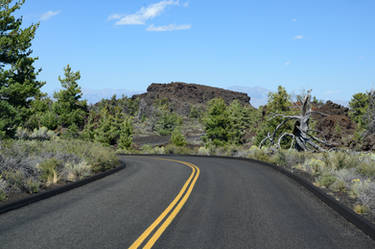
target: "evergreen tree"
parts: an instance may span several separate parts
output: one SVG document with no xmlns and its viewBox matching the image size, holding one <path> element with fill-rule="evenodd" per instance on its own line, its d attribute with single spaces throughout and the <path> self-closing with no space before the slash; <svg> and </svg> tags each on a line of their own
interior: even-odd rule
<svg viewBox="0 0 375 249">
<path fill-rule="evenodd" d="M 204 123 L 206 135 L 205 135 L 204 139 L 207 143 L 212 144 L 216 146 L 221 146 L 229 141 L 229 132 L 230 122 L 227 113 L 227 107 L 223 99 L 219 98 L 216 98 L 209 101 L 206 115 L 204 119 Z"/>
<path fill-rule="evenodd" d="M 59 117 L 59 123 L 62 127 L 66 128 L 72 126 L 73 124 L 79 128 L 83 127 L 87 111 L 87 105 L 86 101 L 79 100 L 82 98 L 82 92 L 80 87 L 77 82 L 81 78 L 80 71 L 74 72 L 68 64 L 64 69 L 64 78 L 59 76 L 58 78 L 62 85 L 63 89 L 55 93 L 54 97 L 56 101 L 53 106 L 53 110 Z"/>
<path fill-rule="evenodd" d="M 157 120 L 156 120 L 154 129 L 161 135 L 163 136 L 168 135 L 170 135 L 176 127 L 182 123 L 182 121 L 181 117 L 177 114 L 171 111 L 168 105 L 167 99 L 158 100 L 159 103 L 156 103 L 158 110 L 158 111 L 156 115 Z"/>
<path fill-rule="evenodd" d="M 256 110 L 251 108 L 252 107 L 243 106 L 238 100 L 234 100 L 227 108 L 227 113 L 229 121 L 229 125 L 228 130 L 229 141 L 233 144 L 242 144 L 247 142 L 245 139 L 245 135 L 251 131 L 251 128 L 256 126 L 257 119 Z"/>
<path fill-rule="evenodd" d="M 127 117 L 122 123 L 120 127 L 120 136 L 118 142 L 118 146 L 123 149 L 128 149 L 131 147 L 133 140 L 133 130 L 132 121 L 130 117 Z"/>
<path fill-rule="evenodd" d="M 357 93 L 352 96 L 352 98 L 349 103 L 350 110 L 349 113 L 350 118 L 357 124 L 358 128 L 358 130 L 362 130 L 367 127 L 366 126 L 366 120 L 365 115 L 367 112 L 369 105 L 369 94 L 367 93 Z"/>
<path fill-rule="evenodd" d="M 17 128 L 23 122 L 27 120 L 31 113 L 29 108 L 32 100 L 41 95 L 40 89 L 44 84 L 44 82 L 37 81 L 36 78 L 40 70 L 36 70 L 33 65 L 37 58 L 31 56 L 32 52 L 31 47 L 31 42 L 34 38 L 37 29 L 39 24 L 34 24 L 26 28 L 22 28 L 22 17 L 18 18 L 13 15 L 24 4 L 24 0 L 15 1 L 9 0 L 0 0 L 0 136 L 12 136 Z"/>
<path fill-rule="evenodd" d="M 115 117 L 109 114 L 105 114 L 100 120 L 98 127 L 94 130 L 94 140 L 103 144 L 108 145 L 114 145 L 116 144 L 120 134 L 120 129 L 119 125 L 116 121 Z"/>
<path fill-rule="evenodd" d="M 276 128 L 276 127 L 284 120 L 280 117 L 273 116 L 276 114 L 280 114 L 289 115 L 296 113 L 296 111 L 291 108 L 292 106 L 291 97 L 283 87 L 279 86 L 277 92 L 269 93 L 267 106 L 262 107 L 263 119 L 258 131 L 257 130 L 256 143 L 258 144 L 266 137 L 268 133 L 272 133 Z M 275 134 L 275 137 L 279 137 L 283 133 L 287 131 L 293 131 L 293 121 L 288 121 L 283 127 L 283 128 L 278 130 L 277 134 Z M 288 143 L 288 141 L 284 139 L 284 143 Z"/>
<path fill-rule="evenodd" d="M 52 106 L 53 102 L 50 98 L 45 95 L 38 97 L 31 103 L 30 110 L 32 114 L 26 122 L 25 121 L 24 127 L 29 129 L 30 130 L 38 129 L 38 128 L 42 127 L 46 127 L 50 130 L 55 130 L 58 126 L 58 117 L 56 113 L 52 111 Z"/>
</svg>

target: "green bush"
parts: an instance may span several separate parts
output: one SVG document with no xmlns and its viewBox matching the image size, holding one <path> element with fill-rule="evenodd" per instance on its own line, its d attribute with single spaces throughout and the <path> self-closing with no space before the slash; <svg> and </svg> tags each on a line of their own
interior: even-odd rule
<svg viewBox="0 0 375 249">
<path fill-rule="evenodd" d="M 147 144 L 146 144 L 142 146 L 141 149 L 142 153 L 145 154 L 151 154 L 153 150 L 153 147 L 151 145 Z"/>
<path fill-rule="evenodd" d="M 50 158 L 38 164 L 37 167 L 40 171 L 41 173 L 40 177 L 43 182 L 48 186 L 52 184 L 56 184 L 58 182 L 59 178 L 59 176 L 57 172 L 60 167 L 62 166 L 62 162 L 61 162 L 54 158 Z"/>
<path fill-rule="evenodd" d="M 190 108 L 190 112 L 189 117 L 195 119 L 199 119 L 201 116 L 202 111 L 196 106 L 192 105 Z"/>
<path fill-rule="evenodd" d="M 375 178 L 375 162 L 362 162 L 357 168 L 357 172 L 362 175 L 367 177 L 374 178 Z"/>
<path fill-rule="evenodd" d="M 286 164 L 290 166 L 298 165 L 299 164 L 304 164 L 305 161 L 309 154 L 305 152 L 306 153 L 299 152 L 296 150 L 283 150 L 284 154 L 285 154 Z"/>
<path fill-rule="evenodd" d="M 264 147 L 261 149 L 254 145 L 249 149 L 248 154 L 248 158 L 251 158 L 257 160 L 266 162 L 270 162 L 270 156 L 271 155 L 267 154 L 267 148 Z"/>
<path fill-rule="evenodd" d="M 325 163 L 319 159 L 311 158 L 312 159 L 307 160 L 303 165 L 304 170 L 314 176 L 318 176 L 322 174 L 322 173 L 326 167 Z"/>
<path fill-rule="evenodd" d="M 131 146 L 133 142 L 133 127 L 131 122 L 132 122 L 130 118 L 126 118 L 122 123 L 120 127 L 120 134 L 118 144 L 119 148 L 124 149 L 129 149 Z"/>
<path fill-rule="evenodd" d="M 332 183 L 329 187 L 329 189 L 335 192 L 345 192 L 346 190 L 346 184 L 343 180 L 337 179 L 336 179 L 334 183 Z"/>
<path fill-rule="evenodd" d="M 165 147 L 165 153 L 168 154 L 189 154 L 191 153 L 191 149 L 190 151 L 187 147 L 176 146 L 172 144 L 170 144 Z"/>
<path fill-rule="evenodd" d="M 180 129 L 177 126 L 172 133 L 171 138 L 171 143 L 176 146 L 181 147 L 187 145 L 186 140 Z"/>
<path fill-rule="evenodd" d="M 84 161 L 81 162 L 76 164 L 74 163 L 67 163 L 64 168 L 64 174 L 67 180 L 70 181 L 75 182 L 73 181 L 79 180 L 86 177 L 90 176 L 91 174 L 92 167 L 86 162 Z"/>
<path fill-rule="evenodd" d="M 163 136 L 170 135 L 174 129 L 182 123 L 182 121 L 181 117 L 176 114 L 165 110 L 163 110 L 159 115 L 159 117 L 155 125 L 156 130 L 159 134 Z"/>
<path fill-rule="evenodd" d="M 48 140 L 49 138 L 47 132 L 48 134 L 48 129 L 45 127 L 41 127 L 38 129 L 33 129 L 35 130 L 31 133 L 30 137 L 31 139 L 42 140 Z"/>
<path fill-rule="evenodd" d="M 357 167 L 360 162 L 358 155 L 346 153 L 346 152 L 327 152 L 323 154 L 323 161 L 325 161 L 326 165 L 331 168 L 336 170 L 340 170 L 346 168 L 352 168 Z"/>
<path fill-rule="evenodd" d="M 205 147 L 199 147 L 198 151 L 198 155 L 210 155 L 210 151 Z"/>
<path fill-rule="evenodd" d="M 116 155 L 114 151 L 112 149 L 101 146 L 93 145 L 92 144 L 90 150 L 88 158 L 87 156 L 86 158 L 87 162 L 92 166 L 92 169 L 94 173 L 105 171 L 113 168 L 119 165 L 119 160 Z"/>
<path fill-rule="evenodd" d="M 20 170 L 16 170 L 14 171 L 7 171 L 3 172 L 3 176 L 6 181 L 8 184 L 9 185 L 18 190 L 21 191 L 26 189 L 24 186 L 24 181 L 25 177 L 24 173 Z"/>
<path fill-rule="evenodd" d="M 15 137 L 21 140 L 38 140 L 42 141 L 45 140 L 49 140 L 56 137 L 56 135 L 54 131 L 48 130 L 48 128 L 44 127 L 36 128 L 31 132 L 27 129 L 22 127 L 18 127 L 16 131 Z"/>
<path fill-rule="evenodd" d="M 16 131 L 16 138 L 24 140 L 29 138 L 30 137 L 30 133 L 26 128 L 18 127 Z"/>
<path fill-rule="evenodd" d="M 34 193 L 38 193 L 40 189 L 40 184 L 38 180 L 33 178 L 34 177 L 30 177 L 26 179 L 25 184 L 25 188 L 26 192 L 31 194 Z"/>
<path fill-rule="evenodd" d="M 281 150 L 278 150 L 276 154 L 272 157 L 272 163 L 273 163 L 279 166 L 283 166 L 283 167 L 287 166 L 287 157 L 285 152 Z"/>
<path fill-rule="evenodd" d="M 153 148 L 152 153 L 155 154 L 164 154 L 166 153 L 165 151 L 165 147 L 163 146 L 159 146 L 161 147 L 157 146 Z"/>
<path fill-rule="evenodd" d="M 6 190 L 7 190 L 8 185 L 6 181 L 0 176 L 0 201 L 2 201 L 6 200 L 7 196 Z"/>
<path fill-rule="evenodd" d="M 336 181 L 336 177 L 332 175 L 328 174 L 326 174 L 322 175 L 323 176 L 318 177 L 317 181 L 318 185 L 323 187 L 328 188 Z"/>
<path fill-rule="evenodd" d="M 6 195 L 5 191 L 1 190 L 0 191 L 0 201 L 3 201 L 7 199 L 7 195 Z"/>
<path fill-rule="evenodd" d="M 43 126 L 44 126 L 51 130 L 55 130 L 58 126 L 59 122 L 58 117 L 58 115 L 52 111 L 47 111 L 41 115 L 40 118 L 40 125 Z"/>
</svg>

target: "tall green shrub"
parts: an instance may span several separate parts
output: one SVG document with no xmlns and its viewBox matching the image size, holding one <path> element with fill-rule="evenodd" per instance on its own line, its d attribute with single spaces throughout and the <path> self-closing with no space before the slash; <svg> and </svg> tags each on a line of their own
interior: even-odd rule
<svg viewBox="0 0 375 249">
<path fill-rule="evenodd" d="M 187 145 L 185 137 L 182 133 L 179 127 L 176 127 L 172 133 L 171 138 L 171 142 L 173 145 L 181 147 Z"/>
<path fill-rule="evenodd" d="M 133 130 L 132 119 L 129 117 L 127 117 L 122 123 L 120 127 L 120 134 L 118 144 L 119 147 L 123 149 L 127 149 L 131 147 L 133 140 Z"/>
<path fill-rule="evenodd" d="M 223 99 L 219 98 L 211 99 L 208 104 L 208 108 L 206 114 L 204 118 L 204 126 L 206 134 L 204 138 L 208 144 L 212 144 L 216 146 L 221 146 L 228 142 L 230 137 L 229 133 L 230 121 L 227 114 L 227 107 Z"/>
<path fill-rule="evenodd" d="M 59 76 L 58 78 L 60 82 L 63 89 L 55 93 L 54 97 L 56 101 L 53 106 L 54 112 L 58 115 L 59 123 L 62 127 L 69 127 L 73 125 L 73 124 L 80 128 L 83 128 L 84 122 L 86 116 L 87 110 L 87 104 L 85 100 L 81 100 L 82 96 L 82 92 L 80 87 L 77 82 L 81 78 L 80 71 L 74 72 L 68 64 L 64 69 L 64 78 Z"/>
<path fill-rule="evenodd" d="M 363 129 L 367 126 L 366 125 L 365 115 L 368 109 L 369 103 L 369 94 L 365 93 L 357 93 L 352 96 L 352 98 L 349 103 L 350 111 L 349 110 L 349 115 L 352 121 L 354 121 L 357 125 L 359 129 Z"/>
</svg>

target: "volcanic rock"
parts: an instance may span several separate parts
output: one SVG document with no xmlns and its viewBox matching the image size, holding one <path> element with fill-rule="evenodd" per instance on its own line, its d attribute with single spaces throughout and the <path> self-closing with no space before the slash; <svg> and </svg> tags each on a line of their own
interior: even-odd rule
<svg viewBox="0 0 375 249">
<path fill-rule="evenodd" d="M 229 104 L 236 99 L 243 105 L 250 105 L 250 98 L 247 94 L 218 88 L 195 84 L 191 84 L 180 82 L 172 82 L 168 84 L 152 83 L 147 89 L 146 93 L 138 95 L 134 95 L 133 98 L 139 98 L 140 104 L 139 115 L 142 116 L 144 115 L 149 116 L 155 111 L 155 101 L 160 100 L 167 102 L 170 110 L 184 116 L 189 115 L 191 106 L 205 106 L 207 102 L 214 98 L 220 97 L 228 104 Z"/>
</svg>

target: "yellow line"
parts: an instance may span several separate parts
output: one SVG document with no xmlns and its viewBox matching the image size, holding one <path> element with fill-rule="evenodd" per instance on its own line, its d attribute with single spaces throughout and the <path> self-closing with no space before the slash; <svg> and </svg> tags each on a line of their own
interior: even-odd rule
<svg viewBox="0 0 375 249">
<path fill-rule="evenodd" d="M 199 176 L 200 172 L 199 168 L 193 164 L 186 162 L 181 161 L 177 161 L 190 167 L 194 167 L 197 171 L 196 175 L 194 179 L 187 192 L 179 203 L 173 211 L 165 221 L 154 234 L 151 238 L 143 248 L 144 249 L 151 249 L 152 247 L 160 237 L 163 233 L 180 211 L 186 202 L 190 195 Z"/>
<path fill-rule="evenodd" d="M 167 215 L 174 207 L 183 194 L 190 183 L 193 177 L 196 170 L 197 169 L 193 166 L 192 166 L 185 164 L 185 162 L 167 159 L 158 159 L 160 160 L 164 160 L 176 162 L 181 163 L 191 168 L 192 168 L 192 172 L 190 176 L 176 197 L 155 221 L 145 230 L 142 234 L 129 248 L 130 249 L 135 249 L 139 247 L 143 242 L 159 224 Z"/>
</svg>

